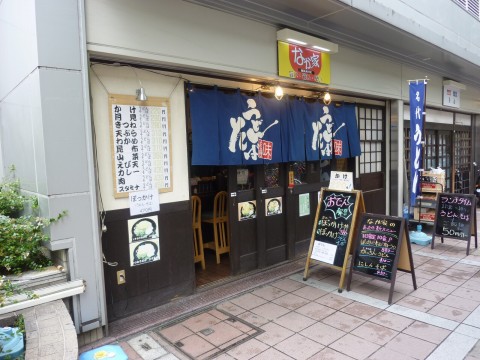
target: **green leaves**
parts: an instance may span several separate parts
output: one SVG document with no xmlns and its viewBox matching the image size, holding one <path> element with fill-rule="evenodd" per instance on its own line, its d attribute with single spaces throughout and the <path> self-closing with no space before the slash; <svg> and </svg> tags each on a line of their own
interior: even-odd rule
<svg viewBox="0 0 480 360">
<path fill-rule="evenodd" d="M 25 215 L 19 216 L 20 212 L 25 209 L 25 205 L 29 203 L 31 208 L 34 212 L 38 212 L 38 199 L 35 197 L 27 197 L 20 194 L 20 184 L 19 180 L 14 178 L 14 167 L 11 167 L 9 176 L 4 179 L 0 184 L 0 274 L 18 273 L 28 270 L 34 270 L 42 268 L 51 264 L 50 260 L 45 256 L 43 249 L 43 243 L 50 239 L 44 230 L 49 226 L 67 214 L 63 212 L 57 216 L 52 218 L 46 218 L 33 215 Z"/>
<path fill-rule="evenodd" d="M 30 216 L 22 216 L 18 218 L 11 218 L 6 216 L 0 215 L 0 273 L 18 273 L 27 270 L 35 270 L 50 265 L 50 260 L 46 258 L 42 250 L 42 243 L 49 240 L 47 235 L 42 230 L 51 223 L 51 219 L 42 218 Z"/>
</svg>

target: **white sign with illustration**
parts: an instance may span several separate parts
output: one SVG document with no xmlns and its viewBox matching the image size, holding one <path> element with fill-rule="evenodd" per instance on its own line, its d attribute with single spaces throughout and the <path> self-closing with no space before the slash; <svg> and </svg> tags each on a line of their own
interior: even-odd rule
<svg viewBox="0 0 480 360">
<path fill-rule="evenodd" d="M 252 200 L 253 201 L 250 201 L 238 203 L 238 217 L 239 221 L 247 220 L 256 218 L 256 201 Z"/>
<path fill-rule="evenodd" d="M 329 185 L 329 189 L 338 190 L 344 190 L 349 191 L 353 190 L 353 173 L 349 172 L 331 171 L 330 181 Z"/>
<path fill-rule="evenodd" d="M 276 198 L 265 199 L 265 215 L 268 216 L 282 214 L 282 200 L 281 196 Z"/>
<path fill-rule="evenodd" d="M 138 219 L 134 219 L 128 220 L 129 242 L 130 265 L 134 266 L 160 260 L 159 234 L 158 233 L 158 216 L 151 216 Z"/>
</svg>

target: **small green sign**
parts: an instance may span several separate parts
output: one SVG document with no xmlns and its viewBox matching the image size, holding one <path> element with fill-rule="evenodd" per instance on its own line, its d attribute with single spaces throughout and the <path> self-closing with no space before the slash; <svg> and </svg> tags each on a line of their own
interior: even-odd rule
<svg viewBox="0 0 480 360">
<path fill-rule="evenodd" d="M 308 193 L 304 194 L 300 194 L 299 197 L 299 217 L 311 215 L 310 214 L 310 194 Z"/>
</svg>

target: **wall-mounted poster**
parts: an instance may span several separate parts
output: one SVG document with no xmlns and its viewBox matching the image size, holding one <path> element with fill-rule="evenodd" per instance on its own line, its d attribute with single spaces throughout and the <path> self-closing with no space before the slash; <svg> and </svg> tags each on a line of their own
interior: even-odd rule
<svg viewBox="0 0 480 360">
<path fill-rule="evenodd" d="M 128 220 L 129 242 L 130 266 L 140 265 L 146 263 L 160 260 L 159 234 L 158 225 L 158 216 L 152 216 L 136 219 L 132 219 Z"/>
<path fill-rule="evenodd" d="M 265 215 L 268 216 L 282 214 L 282 200 L 281 196 L 276 198 L 265 199 Z"/>
<path fill-rule="evenodd" d="M 310 194 L 308 193 L 304 193 L 306 194 L 299 194 L 299 217 L 311 215 L 310 214 Z"/>
<path fill-rule="evenodd" d="M 172 191 L 171 155 L 169 113 L 169 101 L 165 98 L 155 98 L 149 97 L 148 101 L 142 102 L 137 101 L 133 96 L 110 94 L 109 99 L 109 105 L 112 151 L 112 160 L 114 188 L 114 194 L 115 198 L 127 197 L 129 192 L 157 189 L 161 192 Z"/>
<path fill-rule="evenodd" d="M 250 201 L 238 203 L 238 217 L 239 221 L 247 220 L 256 218 L 256 213 L 257 215 L 256 208 L 256 202 L 257 201 L 254 200 Z"/>
</svg>

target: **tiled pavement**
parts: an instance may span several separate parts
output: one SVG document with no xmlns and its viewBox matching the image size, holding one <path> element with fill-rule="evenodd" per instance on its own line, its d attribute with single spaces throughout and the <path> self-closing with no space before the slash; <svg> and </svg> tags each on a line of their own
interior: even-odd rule
<svg viewBox="0 0 480 360">
<path fill-rule="evenodd" d="M 471 245 L 470 255 L 466 257 L 466 242 L 446 239 L 443 244 L 436 240 L 433 251 L 429 246 L 412 245 L 418 289 L 414 291 L 410 274 L 398 271 L 392 305 L 387 303 L 390 284 L 354 275 L 350 291 L 337 292 L 341 271 L 318 265 L 312 267 L 307 281 L 303 281 L 302 262 L 298 262 L 297 271 L 239 293 L 219 299 L 197 309 L 192 313 L 154 324 L 137 332 L 131 331 L 124 335 L 120 332 L 104 341 L 119 344 L 132 360 L 141 359 L 257 359 L 336 359 L 340 360 L 353 359 L 426 359 L 431 360 L 480 359 L 480 345 L 476 345 L 480 337 L 480 251 Z"/>
</svg>

